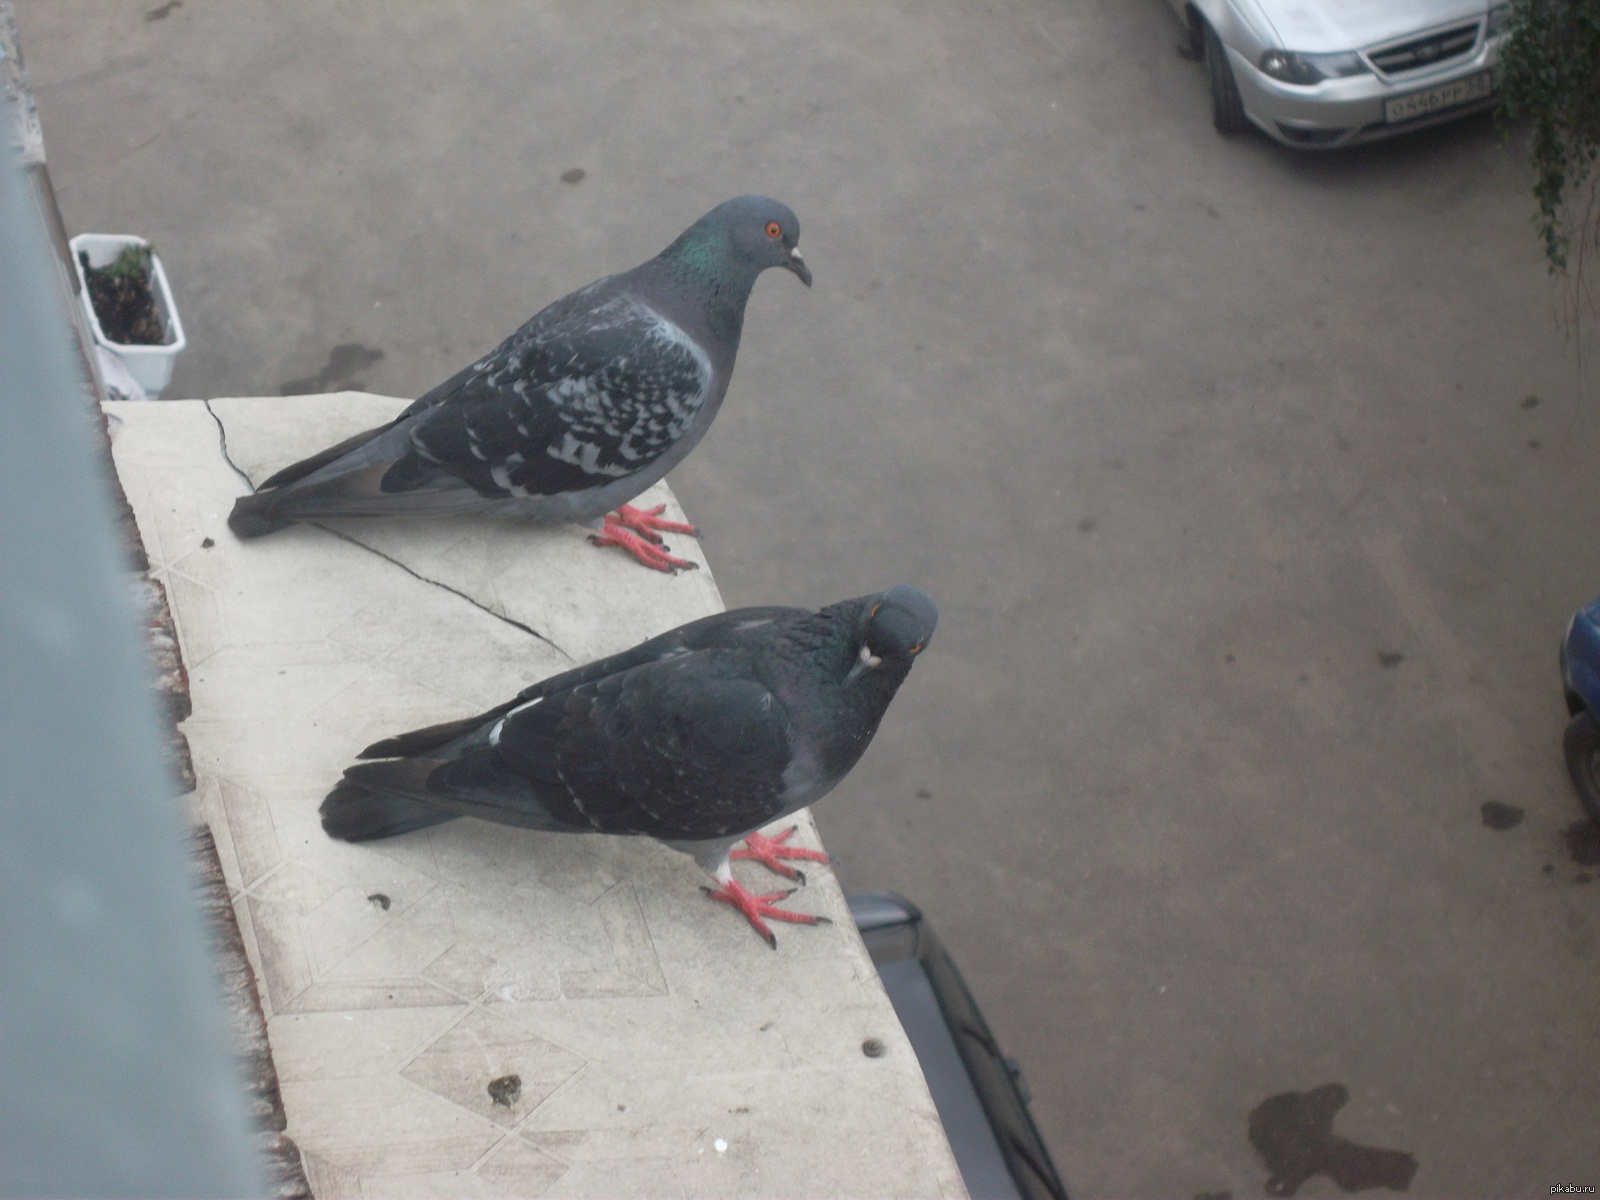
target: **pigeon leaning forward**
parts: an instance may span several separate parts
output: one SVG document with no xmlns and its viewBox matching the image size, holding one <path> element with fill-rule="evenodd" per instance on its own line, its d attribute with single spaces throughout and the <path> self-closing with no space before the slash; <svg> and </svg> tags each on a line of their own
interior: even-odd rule
<svg viewBox="0 0 1600 1200">
<path fill-rule="evenodd" d="M 389 424 L 366 431 L 276 473 L 235 504 L 228 524 L 241 539 L 262 536 L 296 522 L 336 518 L 487 512 L 548 524 L 575 521 L 599 530 L 596 545 L 620 545 L 644 564 L 666 572 L 695 565 L 665 552 L 659 530 L 698 536 L 694 527 L 661 519 L 663 506 L 643 511 L 626 503 L 665 476 L 700 441 L 724 400 L 740 339 L 745 308 L 757 277 L 769 267 L 785 267 L 810 287 L 812 275 L 797 249 L 799 222 L 786 204 L 749 194 L 724 202 L 696 222 L 655 258 L 572 293 L 543 309 L 493 351 L 419 398 Z"/>
<path fill-rule="evenodd" d="M 771 947 L 777 943 L 764 918 L 811 925 L 827 919 L 777 907 L 793 890 L 754 894 L 733 878 L 729 859 L 750 858 L 803 885 L 804 877 L 784 860 L 827 860 L 820 852 L 785 845 L 794 830 L 769 838 L 756 831 L 829 793 L 861 758 L 899 687 L 934 633 L 938 612 L 927 594 L 905 585 L 812 611 L 785 607 L 742 608 L 696 620 L 618 654 L 542 681 L 487 713 L 382 740 L 360 753 L 365 762 L 350 767 L 320 807 L 323 829 L 334 838 L 359 842 L 395 836 L 465 815 L 543 831 L 650 836 L 691 855 L 717 882 L 706 894 L 739 910 Z"/>
</svg>

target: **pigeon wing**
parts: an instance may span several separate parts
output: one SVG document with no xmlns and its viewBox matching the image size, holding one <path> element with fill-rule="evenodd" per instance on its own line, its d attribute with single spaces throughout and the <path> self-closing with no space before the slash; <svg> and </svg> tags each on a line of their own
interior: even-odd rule
<svg viewBox="0 0 1600 1200">
<path fill-rule="evenodd" d="M 691 651 L 757 645 L 768 640 L 787 624 L 805 620 L 811 615 L 804 609 L 774 606 L 750 607 L 713 614 L 684 624 L 629 649 L 541 680 L 495 708 L 467 718 L 438 724 L 391 737 L 370 745 L 356 757 L 365 760 L 412 756 L 427 753 L 483 728 L 528 702 L 633 669 L 646 664 L 673 658 Z"/>
<path fill-rule="evenodd" d="M 488 736 L 490 743 L 434 770 L 427 788 L 449 806 L 453 797 L 473 803 L 472 813 L 515 824 L 533 823 L 520 811 L 532 805 L 541 820 L 553 819 L 562 827 L 620 834 L 645 834 L 669 841 L 738 836 L 783 810 L 784 772 L 792 758 L 787 715 L 770 690 L 750 673 L 750 656 L 742 651 L 690 651 L 547 696 L 511 710 Z M 516 810 L 490 815 L 485 806 Z"/>
<path fill-rule="evenodd" d="M 640 471 L 669 450 L 685 434 L 710 395 L 713 371 L 709 356 L 674 324 L 631 297 L 619 295 L 595 307 L 566 305 L 555 317 L 542 313 L 488 356 L 414 404 L 409 450 L 386 473 L 380 487 L 388 494 L 439 485 L 441 475 L 463 480 L 486 498 L 542 496 L 587 490 Z"/>
</svg>

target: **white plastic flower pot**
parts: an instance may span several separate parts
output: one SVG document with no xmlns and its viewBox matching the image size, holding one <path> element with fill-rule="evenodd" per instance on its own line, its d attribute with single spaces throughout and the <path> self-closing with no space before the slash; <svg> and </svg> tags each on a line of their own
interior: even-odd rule
<svg viewBox="0 0 1600 1200">
<path fill-rule="evenodd" d="M 121 359 L 149 399 L 156 399 L 170 381 L 176 357 L 187 345 L 180 317 L 158 255 L 152 254 L 150 260 L 151 290 L 159 320 L 166 333 L 166 342 L 156 345 L 125 344 L 112 341 L 105 334 L 92 303 L 80 253 L 86 253 L 90 267 L 99 268 L 109 266 L 126 246 L 149 247 L 147 240 L 131 235 L 84 233 L 70 239 L 71 257 L 80 282 L 80 296 L 93 336 L 98 344 Z"/>
</svg>

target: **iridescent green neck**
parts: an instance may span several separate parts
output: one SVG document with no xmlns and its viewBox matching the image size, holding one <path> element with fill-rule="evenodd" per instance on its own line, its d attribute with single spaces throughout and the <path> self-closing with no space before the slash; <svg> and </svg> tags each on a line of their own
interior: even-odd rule
<svg viewBox="0 0 1600 1200">
<path fill-rule="evenodd" d="M 729 323 L 735 331 L 742 325 L 743 311 L 760 271 L 736 254 L 729 240 L 726 228 L 701 221 L 688 229 L 659 256 L 673 277 L 687 290 L 702 297 L 720 321 Z"/>
</svg>

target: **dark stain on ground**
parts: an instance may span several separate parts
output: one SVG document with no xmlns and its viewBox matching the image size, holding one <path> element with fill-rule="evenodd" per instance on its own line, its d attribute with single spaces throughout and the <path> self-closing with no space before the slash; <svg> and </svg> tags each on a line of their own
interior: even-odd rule
<svg viewBox="0 0 1600 1200">
<path fill-rule="evenodd" d="M 368 901 L 384 911 L 388 911 L 391 906 L 391 901 L 390 897 L 382 893 L 374 893 L 367 897 Z"/>
<path fill-rule="evenodd" d="M 1271 1196 L 1293 1196 L 1301 1185 L 1316 1175 L 1326 1175 L 1344 1191 L 1351 1192 L 1380 1187 L 1406 1192 L 1418 1168 L 1418 1161 L 1407 1152 L 1362 1146 L 1335 1135 L 1331 1127 L 1336 1113 L 1348 1103 L 1349 1093 L 1345 1086 L 1330 1082 L 1305 1093 L 1287 1092 L 1267 1098 L 1248 1115 L 1248 1138 L 1271 1172 L 1264 1189 Z"/>
<path fill-rule="evenodd" d="M 1078 520 L 1077 525 L 1079 532 L 1086 533 L 1092 532 L 1096 527 L 1098 523 L 1097 518 L 1089 517 Z"/>
<path fill-rule="evenodd" d="M 487 1090 L 494 1104 L 509 1108 L 513 1106 L 520 1097 L 522 1082 L 518 1074 L 510 1074 L 491 1080 L 487 1086 Z"/>
<path fill-rule="evenodd" d="M 1536 439 L 1530 439 L 1527 443 L 1528 447 L 1535 450 L 1541 448 L 1541 442 Z"/>
<path fill-rule="evenodd" d="M 215 547 L 215 540 L 209 537 L 205 537 L 201 544 L 201 549 L 209 549 Z"/>
<path fill-rule="evenodd" d="M 1530 393 L 1521 400 L 1520 406 L 1525 409 L 1531 409 L 1539 405 L 1540 399 L 1537 394 Z"/>
<path fill-rule="evenodd" d="M 385 357 L 381 349 L 367 347 L 358 343 L 349 343 L 335 346 L 330 353 L 328 362 L 316 376 L 280 383 L 279 391 L 281 395 L 298 395 L 352 389 L 358 390 L 364 385 L 354 376 Z"/>
<path fill-rule="evenodd" d="M 932 793 L 925 788 L 918 788 L 915 793 L 916 797 L 920 799 L 932 799 Z"/>
<path fill-rule="evenodd" d="M 1565 838 L 1570 856 L 1574 862 L 1581 866 L 1600 866 L 1600 823 L 1593 818 L 1589 818 L 1570 825 L 1565 832 Z"/>
<path fill-rule="evenodd" d="M 1377 661 L 1382 668 L 1394 668 L 1404 661 L 1404 655 L 1396 651 L 1385 651 L 1379 650 L 1377 654 Z"/>
<path fill-rule="evenodd" d="M 1555 869 L 1553 864 L 1547 863 L 1542 866 L 1541 873 L 1548 876 L 1553 874 Z"/>
<path fill-rule="evenodd" d="M 1192 1200 L 1233 1200 L 1233 1192 L 1226 1190 L 1196 1193 Z"/>
<path fill-rule="evenodd" d="M 144 13 L 144 21 L 152 22 L 164 19 L 174 11 L 182 6 L 184 0 L 168 0 L 168 2 Z"/>
<path fill-rule="evenodd" d="M 1524 820 L 1525 812 L 1523 808 L 1495 801 L 1483 802 L 1481 809 L 1481 817 L 1483 825 L 1493 830 L 1504 831 L 1514 828 Z"/>
<path fill-rule="evenodd" d="M 574 167 L 562 173 L 560 179 L 565 183 L 572 185 L 578 184 L 585 178 L 587 173 L 585 169 L 580 167 Z"/>
<path fill-rule="evenodd" d="M 886 1048 L 883 1042 L 876 1038 L 868 1038 L 862 1044 L 862 1053 L 869 1058 L 880 1058 L 886 1053 Z"/>
</svg>

